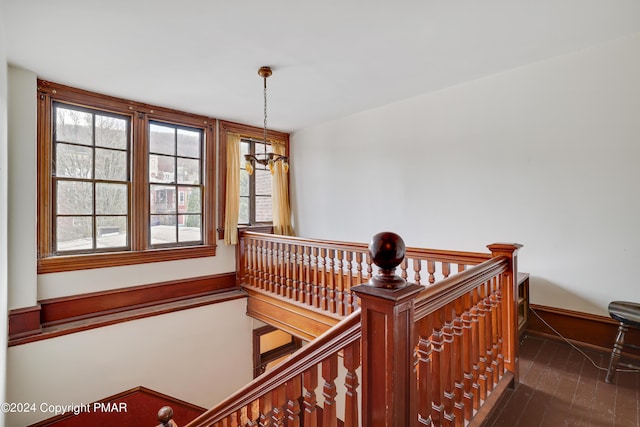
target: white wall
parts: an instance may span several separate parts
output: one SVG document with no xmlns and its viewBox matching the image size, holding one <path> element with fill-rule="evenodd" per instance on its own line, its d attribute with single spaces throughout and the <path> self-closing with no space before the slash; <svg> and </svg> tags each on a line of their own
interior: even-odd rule
<svg viewBox="0 0 640 427">
<path fill-rule="evenodd" d="M 138 320 L 8 348 L 8 401 L 29 402 L 54 404 L 87 403 L 139 386 L 143 386 L 207 408 L 212 407 L 252 379 L 252 344 L 251 339 L 252 319 L 246 316 L 246 301 L 242 299 Z M 8 414 L 7 426 L 23 426 L 55 415 L 38 411 L 30 414 Z"/>
<path fill-rule="evenodd" d="M 70 403 L 88 403 L 141 385 L 204 407 L 212 407 L 252 378 L 252 319 L 246 316 L 246 299 L 233 301 L 142 319 L 8 348 L 7 357 L 6 401 L 61 404 Z M 9 292 L 9 309 L 33 306 L 42 299 L 235 271 L 235 247 L 219 243 L 216 256 L 167 262 L 59 273 L 37 275 L 36 218 L 36 105 L 36 74 L 30 71 L 10 66 L 7 77 L 3 50 L 0 50 L 0 262 L 0 295 Z M 37 412 L 33 414 L 7 416 L 7 426 L 23 426 L 54 415 Z M 0 334 L 5 342 L 0 348 L 6 349 L 6 315 Z M 7 105 L 10 112 L 8 119 L 9 137 L 7 142 L 5 113 Z M 10 157 L 10 169 L 7 174 L 7 150 Z M 9 85 L 7 102 L 4 81 Z M 1 297 L 0 304 L 6 304 L 7 298 Z M 5 367 L 3 350 L 1 372 Z M 7 223 L 11 232 L 7 238 Z"/>
<path fill-rule="evenodd" d="M 228 247 L 219 243 L 216 256 L 168 262 L 40 275 L 36 272 L 37 258 L 36 235 L 37 212 L 36 177 L 36 123 L 37 119 L 36 74 L 28 70 L 9 66 L 9 149 L 12 167 L 9 172 L 9 220 L 11 232 L 9 239 L 10 267 L 9 284 L 9 309 L 33 306 L 38 300 L 97 291 L 235 271 L 235 246 Z"/>
<path fill-rule="evenodd" d="M 302 236 L 368 241 L 373 234 L 388 229 L 403 236 L 408 245 L 459 250 L 486 251 L 485 245 L 499 240 L 525 244 L 520 253 L 520 270 L 532 273 L 531 296 L 533 303 L 605 315 L 608 301 L 618 299 L 640 301 L 640 288 L 633 270 L 640 255 L 640 67 L 640 33 L 610 43 L 524 67 L 296 132 L 292 136 L 292 195 L 297 233 Z"/>
<path fill-rule="evenodd" d="M 8 215 L 7 211 L 8 199 L 8 165 L 7 160 L 8 156 L 7 129 L 7 69 L 3 28 L 4 6 L 4 1 L 0 0 L 0 311 L 2 315 L 0 319 L 0 402 L 5 402 L 6 378 L 6 356 L 7 334 L 7 314 L 8 252 Z M 0 426 L 4 425 L 4 413 L 0 412 Z"/>
<path fill-rule="evenodd" d="M 37 158 L 36 143 L 36 128 L 33 124 L 33 119 L 37 115 L 36 74 L 9 65 L 8 70 L 8 100 L 10 107 L 8 114 L 9 166 L 9 202 L 8 206 L 9 230 L 9 240 L 8 281 L 13 284 L 9 302 L 9 308 L 34 306 L 37 302 L 36 226 L 36 221 L 27 224 L 26 220 L 35 219 L 37 212 L 36 184 L 37 180 L 36 165 Z"/>
</svg>

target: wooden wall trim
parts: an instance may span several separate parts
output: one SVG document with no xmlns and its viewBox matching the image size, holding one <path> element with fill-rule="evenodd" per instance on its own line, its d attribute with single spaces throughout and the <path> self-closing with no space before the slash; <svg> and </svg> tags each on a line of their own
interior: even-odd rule
<svg viewBox="0 0 640 427">
<path fill-rule="evenodd" d="M 562 339 L 540 320 L 539 316 L 566 338 L 577 345 L 596 349 L 607 352 L 611 351 L 615 340 L 619 323 L 611 318 L 603 316 L 546 306 L 530 304 L 529 322 L 526 329 L 526 333 L 553 339 Z M 629 330 L 625 335 L 625 343 L 640 346 L 640 329 L 629 328 Z M 640 351 L 632 349 L 625 348 L 626 354 L 635 357 L 640 357 Z"/>
<path fill-rule="evenodd" d="M 9 331 L 9 336 L 27 336 L 39 333 L 41 328 L 40 319 L 41 306 L 39 304 L 35 306 L 16 309 L 9 311 L 9 317 L 8 321 Z"/>
<path fill-rule="evenodd" d="M 17 345 L 93 328 L 159 314 L 246 297 L 246 294 L 237 287 L 234 271 L 221 274 L 163 282 L 105 291 L 41 300 L 38 307 L 23 308 L 10 311 L 9 318 L 9 345 Z"/>
</svg>

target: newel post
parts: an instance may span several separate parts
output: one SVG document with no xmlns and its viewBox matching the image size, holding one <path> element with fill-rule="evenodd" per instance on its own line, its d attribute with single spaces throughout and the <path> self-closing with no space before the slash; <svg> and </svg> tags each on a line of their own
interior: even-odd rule
<svg viewBox="0 0 640 427">
<path fill-rule="evenodd" d="M 518 271 L 517 252 L 523 245 L 512 243 L 495 243 L 487 246 L 492 254 L 492 258 L 506 256 L 509 260 L 509 267 L 503 276 L 505 281 L 503 289 L 502 301 L 506 306 L 506 316 L 504 320 L 503 349 L 505 368 L 513 373 L 515 384 L 519 382 L 518 327 L 518 300 L 517 277 Z"/>
<path fill-rule="evenodd" d="M 177 427 L 177 424 L 173 420 L 173 414 L 174 416 L 173 409 L 169 406 L 163 406 L 159 411 L 157 417 L 160 424 L 156 427 Z"/>
<path fill-rule="evenodd" d="M 375 427 L 382 426 L 391 426 L 404 427 L 415 425 L 417 418 L 416 406 L 414 402 L 416 385 L 414 371 L 414 304 L 416 296 L 424 287 L 413 284 L 407 284 L 405 280 L 395 275 L 395 268 L 404 260 L 405 246 L 401 237 L 394 233 L 384 232 L 375 235 L 368 248 L 373 262 L 379 268 L 379 273 L 364 284 L 356 286 L 352 289 L 361 300 L 362 338 L 362 425 Z"/>
</svg>

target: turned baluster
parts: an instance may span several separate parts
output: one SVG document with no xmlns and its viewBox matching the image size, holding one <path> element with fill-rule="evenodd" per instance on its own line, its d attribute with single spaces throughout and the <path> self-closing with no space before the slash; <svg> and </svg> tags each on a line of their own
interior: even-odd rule
<svg viewBox="0 0 640 427">
<path fill-rule="evenodd" d="M 317 427 L 317 415 L 316 408 L 317 403 L 315 391 L 318 385 L 318 368 L 316 364 L 314 366 L 305 371 L 303 375 L 304 393 L 304 420 L 303 425 L 306 427 Z"/>
<path fill-rule="evenodd" d="M 432 316 L 428 316 L 420 321 L 420 328 L 418 345 L 417 349 L 418 365 L 417 371 L 418 379 L 418 421 L 419 425 L 432 426 L 432 421 L 431 416 L 433 395 L 432 382 L 433 369 L 432 364 L 432 346 L 431 337 L 433 330 Z"/>
<path fill-rule="evenodd" d="M 454 407 L 455 423 L 456 427 L 460 427 L 464 426 L 464 395 L 463 372 L 463 346 L 462 348 L 463 332 L 462 318 L 463 308 L 463 297 L 455 299 L 454 305 L 455 313 L 453 323 L 453 369 L 452 371 L 454 383 Z"/>
<path fill-rule="evenodd" d="M 360 342 L 359 340 L 344 348 L 344 358 L 343 363 L 346 371 L 345 380 L 345 403 L 344 426 L 359 426 L 358 408 L 359 404 L 358 399 L 358 387 L 359 383 L 357 373 L 357 369 L 360 365 L 361 359 Z"/>
<path fill-rule="evenodd" d="M 373 273 L 372 260 L 370 254 L 366 254 L 367 274 L 366 280 L 367 279 L 372 279 L 373 277 Z"/>
<path fill-rule="evenodd" d="M 429 276 L 428 282 L 431 284 L 435 283 L 435 274 L 436 268 L 435 261 L 431 260 L 427 260 L 427 269 Z"/>
<path fill-rule="evenodd" d="M 287 427 L 301 427 L 300 414 L 301 410 L 299 400 L 302 396 L 302 375 L 298 375 L 287 382 L 286 387 L 287 408 L 286 409 L 286 423 Z"/>
<path fill-rule="evenodd" d="M 478 372 L 479 396 L 481 400 L 485 400 L 487 396 L 487 363 L 486 350 L 487 346 L 486 339 L 486 313 L 484 305 L 484 296 L 482 293 L 482 287 L 476 290 L 478 296 L 477 309 L 478 331 Z"/>
<path fill-rule="evenodd" d="M 335 288 L 336 298 L 336 313 L 341 316 L 345 316 L 344 293 L 344 272 L 343 267 L 344 251 L 338 250 L 336 253 L 336 277 Z"/>
<path fill-rule="evenodd" d="M 304 255 L 304 246 L 298 246 L 297 255 L 298 282 L 299 287 L 298 294 L 298 302 L 303 303 L 304 305 L 306 294 L 305 274 Z"/>
<path fill-rule="evenodd" d="M 450 263 L 448 262 L 442 262 L 441 266 L 442 270 L 442 274 L 444 278 L 445 278 L 449 277 L 451 269 L 450 268 Z"/>
<path fill-rule="evenodd" d="M 356 272 L 357 270 L 356 277 L 356 283 L 360 284 L 364 282 L 363 275 L 363 269 L 362 264 L 363 260 L 361 252 L 356 252 Z"/>
<path fill-rule="evenodd" d="M 258 249 L 259 249 L 258 259 L 259 281 L 260 285 L 259 285 L 261 289 L 270 290 L 268 286 L 268 279 L 266 271 L 266 254 L 265 256 L 266 248 L 266 241 L 259 241 Z"/>
<path fill-rule="evenodd" d="M 431 357 L 431 367 L 433 374 L 431 377 L 431 388 L 433 392 L 432 399 L 431 418 L 434 426 L 442 426 L 444 417 L 444 410 L 441 375 L 443 362 L 443 358 L 444 338 L 442 330 L 442 323 L 440 314 L 441 309 L 429 316 L 433 318 L 433 331 L 431 337 L 432 348 Z"/>
<path fill-rule="evenodd" d="M 354 310 L 353 304 L 354 300 L 353 295 L 351 289 L 353 285 L 353 264 L 352 266 L 353 258 L 353 251 L 347 251 L 345 256 L 346 262 L 347 274 L 346 272 L 345 296 L 345 305 L 346 315 L 351 314 Z"/>
<path fill-rule="evenodd" d="M 172 408 L 169 406 L 164 406 L 158 411 L 157 418 L 158 422 L 160 423 L 158 427 L 177 427 L 177 424 L 173 421 L 173 417 L 174 413 Z"/>
<path fill-rule="evenodd" d="M 421 277 L 420 273 L 421 269 L 421 260 L 417 259 L 414 259 L 413 261 L 414 279 L 414 283 L 418 285 L 422 284 L 421 283 Z"/>
<path fill-rule="evenodd" d="M 505 373 L 504 358 L 504 342 L 503 335 L 504 331 L 503 326 L 503 319 L 507 314 L 505 310 L 504 311 L 505 304 L 503 304 L 502 291 L 504 284 L 503 276 L 502 275 L 498 277 L 496 296 L 496 313 L 497 311 L 496 320 L 497 338 L 496 342 L 498 354 L 498 369 L 501 377 Z"/>
<path fill-rule="evenodd" d="M 464 418 L 469 421 L 473 415 L 473 385 L 472 362 L 472 324 L 471 315 L 469 308 L 471 305 L 471 297 L 469 294 L 465 294 L 463 298 L 463 304 L 465 309 L 462 315 L 462 348 L 464 349 L 463 356 L 463 368 L 464 407 Z"/>
<path fill-rule="evenodd" d="M 482 307 L 484 314 L 484 330 L 485 342 L 483 347 L 480 347 L 485 354 L 485 363 L 486 393 L 487 397 L 489 393 L 493 388 L 493 380 L 494 376 L 493 369 L 493 356 L 492 349 L 493 351 L 492 317 L 492 310 L 490 298 L 490 282 L 485 282 L 481 287 L 482 303 Z"/>
<path fill-rule="evenodd" d="M 327 277 L 327 263 L 326 259 L 327 249 L 325 248 L 320 248 L 320 261 L 321 265 L 320 278 L 320 301 L 319 308 L 322 310 L 327 310 L 328 305 L 327 298 L 327 284 L 328 286 Z"/>
<path fill-rule="evenodd" d="M 311 269 L 312 267 L 311 252 L 311 248 L 305 245 L 304 250 L 304 255 L 305 277 L 305 304 L 309 305 L 313 305 L 312 284 L 311 285 L 312 275 Z"/>
<path fill-rule="evenodd" d="M 480 346 L 479 342 L 480 338 L 479 315 L 479 311 L 478 302 L 479 304 L 478 290 L 474 289 L 472 292 L 472 303 L 470 311 L 471 321 L 471 344 L 470 348 L 471 352 L 472 374 L 472 387 L 473 407 L 475 410 L 479 409 L 480 399 L 480 386 L 479 382 L 480 374 L 480 367 L 479 363 L 480 355 Z"/>
<path fill-rule="evenodd" d="M 317 247 L 313 247 L 312 249 L 313 267 L 312 272 L 313 276 L 312 283 L 312 307 L 319 307 L 320 303 L 319 292 L 320 292 L 318 284 L 319 282 L 319 277 L 320 263 L 318 253 L 319 255 L 319 251 Z"/>
<path fill-rule="evenodd" d="M 246 405 L 245 410 L 246 414 L 246 418 L 245 427 L 258 427 L 259 411 L 259 401 L 254 401 Z"/>
<path fill-rule="evenodd" d="M 336 279 L 335 262 L 335 249 L 328 249 L 328 260 L 327 258 L 328 265 L 327 290 L 327 295 L 328 305 L 326 309 L 331 313 L 336 313 L 336 300 L 335 283 Z"/>
<path fill-rule="evenodd" d="M 336 352 L 322 362 L 322 376 L 324 380 L 323 391 L 324 402 L 323 409 L 323 422 L 322 427 L 337 427 L 337 421 L 336 398 L 337 394 L 335 382 L 337 377 L 338 363 L 338 356 Z"/>
<path fill-rule="evenodd" d="M 406 257 L 401 263 L 399 267 L 401 272 L 400 276 L 403 280 L 407 281 L 408 277 L 407 270 L 408 266 L 408 262 Z"/>
<path fill-rule="evenodd" d="M 274 273 L 274 258 L 273 260 L 274 251 L 273 250 L 274 242 L 268 241 L 267 240 L 265 249 L 266 253 L 266 270 L 267 274 L 268 286 L 269 290 L 278 294 L 280 293 L 281 284 L 274 281 L 275 276 Z"/>
<path fill-rule="evenodd" d="M 272 396 L 269 392 L 259 398 L 259 416 L 258 427 L 272 427 Z"/>
<path fill-rule="evenodd" d="M 291 245 L 290 254 L 290 263 L 292 280 L 290 294 L 286 296 L 293 300 L 298 300 L 299 284 L 299 274 L 297 263 L 297 255 L 298 245 Z"/>
<path fill-rule="evenodd" d="M 285 242 L 284 249 L 284 255 L 285 275 L 285 279 L 286 293 L 283 295 L 287 298 L 291 298 L 292 292 L 291 290 L 292 286 L 292 279 L 290 259 L 291 255 L 291 245 Z"/>
<path fill-rule="evenodd" d="M 443 426 L 454 426 L 454 416 L 453 412 L 454 404 L 454 388 L 452 372 L 453 368 L 453 354 L 452 350 L 453 338 L 453 312 L 451 304 L 447 304 L 440 310 L 442 314 L 444 322 L 442 331 L 444 342 L 441 357 L 441 382 L 444 412 Z"/>
<path fill-rule="evenodd" d="M 285 415 L 286 395 L 285 384 L 281 384 L 274 389 L 272 393 L 272 425 L 275 427 L 283 427 L 285 424 Z"/>
<path fill-rule="evenodd" d="M 248 272 L 250 276 L 250 284 L 255 287 L 258 287 L 257 272 L 257 261 L 256 244 L 254 240 L 250 240 L 248 243 L 248 249 L 250 253 L 248 258 L 250 267 Z"/>
</svg>

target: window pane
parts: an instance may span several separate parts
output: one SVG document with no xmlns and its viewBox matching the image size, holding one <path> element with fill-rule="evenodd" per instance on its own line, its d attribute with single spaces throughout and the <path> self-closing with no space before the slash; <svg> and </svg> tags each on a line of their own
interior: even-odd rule
<svg viewBox="0 0 640 427">
<path fill-rule="evenodd" d="M 151 215 L 151 225 L 150 230 L 151 244 L 155 245 L 171 243 L 176 243 L 176 222 L 177 218 L 176 215 Z"/>
<path fill-rule="evenodd" d="M 55 138 L 57 142 L 67 142 L 88 145 L 93 145 L 93 117 L 91 113 L 60 107 L 56 107 L 56 133 Z"/>
<path fill-rule="evenodd" d="M 149 179 L 151 182 L 168 183 L 173 183 L 175 178 L 175 157 L 153 155 L 149 155 Z"/>
<path fill-rule="evenodd" d="M 256 222 L 272 222 L 272 210 L 271 197 L 256 196 L 255 200 L 256 204 Z"/>
<path fill-rule="evenodd" d="M 54 166 L 56 176 L 61 177 L 79 178 L 92 179 L 92 174 L 93 166 L 92 149 L 88 147 L 84 147 L 66 144 L 56 144 L 56 162 Z"/>
<path fill-rule="evenodd" d="M 177 181 L 178 183 L 189 184 L 200 184 L 200 161 L 195 159 L 191 159 L 177 158 L 177 164 L 178 172 Z"/>
<path fill-rule="evenodd" d="M 240 165 L 239 165 L 241 169 L 245 169 L 246 161 L 244 155 L 249 154 L 250 152 L 250 143 L 242 141 L 241 140 L 240 147 Z"/>
<path fill-rule="evenodd" d="M 108 217 L 96 217 L 97 223 L 97 247 L 124 247 L 128 246 L 127 241 L 127 216 L 110 216 Z"/>
<path fill-rule="evenodd" d="M 249 222 L 249 198 L 247 197 L 240 197 L 239 214 L 238 224 L 248 224 Z"/>
<path fill-rule="evenodd" d="M 244 196 L 248 197 L 249 195 L 249 188 L 250 177 L 247 171 L 243 169 L 240 172 L 240 196 Z"/>
<path fill-rule="evenodd" d="M 200 214 L 202 212 L 201 203 L 201 195 L 200 188 L 194 187 L 178 187 L 178 212 L 183 213 L 196 213 Z"/>
<path fill-rule="evenodd" d="M 269 170 L 255 170 L 255 191 L 256 195 L 271 195 L 272 182 L 272 178 Z"/>
<path fill-rule="evenodd" d="M 124 184 L 114 184 L 96 183 L 96 214 L 111 215 L 126 215 L 128 212 L 128 187 Z"/>
<path fill-rule="evenodd" d="M 170 186 L 150 185 L 150 213 L 155 214 L 176 213 L 176 196 L 175 187 Z"/>
<path fill-rule="evenodd" d="M 57 202 L 57 214 L 61 215 L 68 214 L 72 215 L 89 214 L 93 214 L 93 199 L 92 184 L 87 182 L 71 181 L 58 181 L 56 194 Z"/>
<path fill-rule="evenodd" d="M 177 155 L 186 157 L 199 158 L 201 157 L 200 153 L 201 149 L 201 132 L 196 131 L 192 131 L 181 129 L 177 129 Z"/>
<path fill-rule="evenodd" d="M 181 224 L 178 228 L 178 238 L 179 242 L 196 242 L 202 240 L 201 235 L 201 215 L 180 215 L 179 221 Z"/>
<path fill-rule="evenodd" d="M 93 222 L 91 217 L 58 217 L 56 223 L 56 237 L 57 235 L 56 248 L 57 251 L 63 251 L 84 250 L 93 248 L 93 230 L 92 226 Z"/>
<path fill-rule="evenodd" d="M 156 124 L 150 124 L 150 134 L 149 151 L 153 153 L 175 155 L 175 127 L 163 126 Z"/>
<path fill-rule="evenodd" d="M 95 153 L 96 162 L 95 169 L 95 179 L 108 180 L 123 181 L 127 181 L 127 153 L 123 151 L 117 151 L 113 150 L 96 148 Z"/>
<path fill-rule="evenodd" d="M 127 120 L 121 118 L 99 115 L 95 115 L 95 145 L 104 147 L 122 149 L 127 149 Z"/>
</svg>

